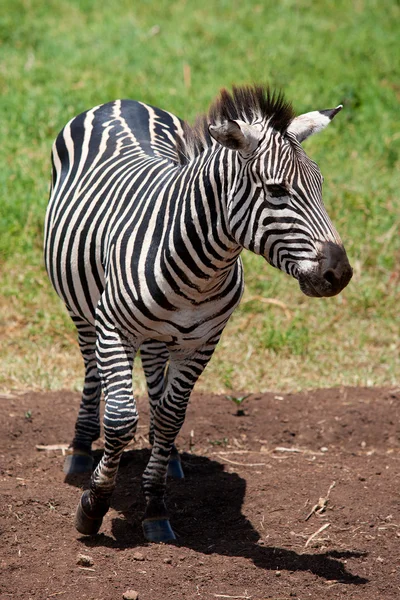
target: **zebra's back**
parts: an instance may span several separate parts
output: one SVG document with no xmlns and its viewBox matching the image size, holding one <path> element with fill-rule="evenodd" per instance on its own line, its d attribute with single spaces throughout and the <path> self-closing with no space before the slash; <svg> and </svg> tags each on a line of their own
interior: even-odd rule
<svg viewBox="0 0 400 600">
<path fill-rule="evenodd" d="M 45 222 L 45 264 L 54 287 L 71 312 L 93 323 L 95 307 L 104 287 L 104 275 L 107 265 L 110 232 L 120 228 L 126 220 L 126 214 L 133 210 L 150 168 L 154 179 L 159 171 L 169 166 L 174 170 L 177 165 L 176 138 L 182 135 L 182 125 L 179 119 L 166 111 L 131 100 L 118 100 L 94 108 L 79 115 L 70 121 L 59 134 L 53 146 L 52 157 L 53 166 L 52 189 Z"/>
</svg>

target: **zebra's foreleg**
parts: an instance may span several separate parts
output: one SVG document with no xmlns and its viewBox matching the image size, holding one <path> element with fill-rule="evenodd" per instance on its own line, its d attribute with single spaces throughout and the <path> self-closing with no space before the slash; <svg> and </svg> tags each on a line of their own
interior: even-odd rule
<svg viewBox="0 0 400 600">
<path fill-rule="evenodd" d="M 169 353 L 165 343 L 154 340 L 146 340 L 142 345 L 140 349 L 141 360 L 146 379 L 150 406 L 150 417 L 149 440 L 153 446 L 154 441 L 154 414 L 157 406 L 161 399 L 165 387 L 167 363 L 169 358 Z M 179 455 L 177 448 L 173 445 L 170 459 L 168 467 L 168 475 L 173 478 L 182 479 L 184 476 Z"/>
<path fill-rule="evenodd" d="M 114 489 L 120 458 L 126 446 L 133 438 L 137 427 L 138 415 L 135 401 L 132 394 L 132 371 L 134 356 L 134 350 L 129 342 L 121 337 L 115 330 L 105 330 L 102 326 L 98 332 L 97 351 L 97 361 L 105 397 L 104 431 L 105 441 L 104 454 L 91 479 L 90 488 L 83 493 L 76 515 L 76 527 L 81 534 L 94 535 L 99 531 L 103 518 L 109 508 L 112 493 Z"/>
<path fill-rule="evenodd" d="M 85 378 L 80 407 L 75 427 L 74 437 L 64 464 L 64 472 L 69 475 L 91 471 L 93 467 L 93 460 L 91 452 L 92 442 L 99 438 L 100 432 L 100 426 L 99 409 L 101 393 L 101 384 L 98 372 L 95 352 L 96 340 L 96 328 L 79 317 L 71 315 L 78 330 L 78 336 L 80 349 L 85 365 Z"/>
<path fill-rule="evenodd" d="M 204 369 L 211 356 L 216 344 L 213 342 L 204 347 L 189 358 L 176 360 L 172 354 L 169 367 L 167 384 L 161 399 L 156 407 L 154 415 L 154 441 L 150 459 L 143 476 L 143 489 L 146 501 L 146 509 L 143 522 L 143 529 L 146 539 L 153 542 L 163 542 L 175 539 L 174 533 L 171 527 L 165 502 L 166 481 L 168 466 L 175 440 L 185 419 L 186 410 L 193 386 Z"/>
</svg>

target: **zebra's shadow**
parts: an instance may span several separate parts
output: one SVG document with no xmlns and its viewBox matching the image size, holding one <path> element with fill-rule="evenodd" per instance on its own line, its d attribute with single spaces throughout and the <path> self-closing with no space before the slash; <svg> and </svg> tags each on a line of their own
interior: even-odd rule
<svg viewBox="0 0 400 600">
<path fill-rule="evenodd" d="M 369 580 L 351 574 L 340 559 L 364 556 L 358 552 L 347 552 L 343 555 L 333 552 L 319 554 L 299 553 L 285 548 L 259 545 L 260 535 L 242 512 L 242 507 L 246 490 L 246 481 L 236 473 L 230 473 L 224 470 L 224 465 L 207 457 L 184 453 L 181 457 L 185 475 L 185 480 L 168 480 L 167 495 L 172 525 L 178 539 L 173 544 L 183 548 L 189 548 L 204 554 L 218 554 L 228 556 L 239 556 L 251 559 L 257 567 L 267 570 L 309 571 L 322 578 L 355 585 L 365 584 Z M 149 449 L 124 452 L 119 471 L 117 486 L 113 496 L 111 507 L 122 515 L 112 520 L 112 536 L 101 534 L 92 538 L 84 537 L 80 540 L 89 547 L 102 546 L 119 549 L 137 547 L 143 547 L 146 543 L 142 535 L 141 520 L 144 510 L 144 501 L 140 487 L 142 474 L 150 456 Z M 82 485 L 82 479 L 69 477 L 65 480 L 72 485 Z M 95 457 L 98 461 L 101 453 L 96 453 Z"/>
</svg>

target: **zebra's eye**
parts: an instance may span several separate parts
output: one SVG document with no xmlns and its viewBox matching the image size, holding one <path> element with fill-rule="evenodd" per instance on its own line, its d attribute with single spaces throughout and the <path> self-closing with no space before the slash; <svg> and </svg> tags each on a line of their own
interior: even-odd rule
<svg viewBox="0 0 400 600">
<path fill-rule="evenodd" d="M 288 195 L 288 192 L 284 186 L 277 184 L 269 184 L 271 185 L 267 185 L 267 190 L 271 197 L 275 198 L 282 197 Z"/>
</svg>

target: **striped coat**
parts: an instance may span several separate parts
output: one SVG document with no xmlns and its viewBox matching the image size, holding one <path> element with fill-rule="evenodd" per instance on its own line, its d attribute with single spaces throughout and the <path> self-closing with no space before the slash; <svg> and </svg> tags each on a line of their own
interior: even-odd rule
<svg viewBox="0 0 400 600">
<path fill-rule="evenodd" d="M 53 149 L 53 180 L 45 227 L 45 263 L 52 283 L 76 324 L 86 371 L 82 402 L 65 471 L 71 473 L 91 468 L 91 442 L 99 436 L 99 400 L 102 389 L 106 400 L 104 421 L 105 452 L 77 509 L 77 528 L 83 533 L 97 533 L 110 502 L 121 453 L 134 434 L 138 416 L 132 392 L 132 370 L 134 357 L 140 347 L 151 404 L 150 439 L 154 447 L 142 481 L 147 504 L 143 526 L 146 537 L 154 542 L 174 537 L 164 502 L 166 473 L 183 476 L 174 442 L 182 424 L 192 388 L 208 362 L 230 315 L 239 303 L 243 290 L 243 270 L 239 252 L 246 247 L 297 279 L 302 290 L 309 296 L 329 296 L 338 293 L 351 279 L 351 269 L 339 237 L 321 202 L 322 177 L 317 166 L 306 156 L 300 141 L 327 125 L 340 108 L 295 117 L 289 104 L 266 88 L 256 87 L 234 89 L 233 94 L 223 91 L 206 116 L 190 127 L 168 112 L 135 101 L 121 100 L 96 107 L 71 120 L 57 137 Z"/>
</svg>

